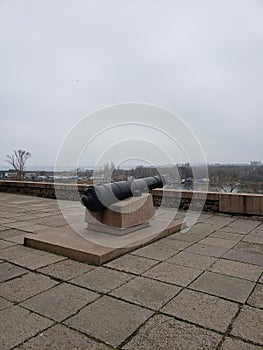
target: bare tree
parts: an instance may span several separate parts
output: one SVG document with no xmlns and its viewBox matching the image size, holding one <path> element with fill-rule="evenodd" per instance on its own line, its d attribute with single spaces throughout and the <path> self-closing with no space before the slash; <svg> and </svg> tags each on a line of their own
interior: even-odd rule
<svg viewBox="0 0 263 350">
<path fill-rule="evenodd" d="M 16 170 L 18 179 L 21 181 L 23 179 L 24 173 L 25 165 L 28 159 L 31 158 L 31 153 L 24 150 L 19 149 L 19 150 L 13 152 L 15 153 L 11 155 L 7 155 L 7 157 L 6 162 L 12 165 L 15 170 Z"/>
</svg>

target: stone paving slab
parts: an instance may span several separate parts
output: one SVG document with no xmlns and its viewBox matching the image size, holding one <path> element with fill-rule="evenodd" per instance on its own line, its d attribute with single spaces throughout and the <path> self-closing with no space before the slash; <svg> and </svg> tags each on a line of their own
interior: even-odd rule
<svg viewBox="0 0 263 350">
<path fill-rule="evenodd" d="M 240 340 L 227 337 L 224 342 L 221 348 L 221 350 L 262 350 L 262 347 L 246 343 Z"/>
<path fill-rule="evenodd" d="M 240 233 L 235 233 L 220 231 L 216 231 L 209 236 L 211 237 L 220 238 L 229 240 L 237 242 L 244 238 L 244 235 L 238 234 Z M 247 237 L 246 235 L 245 237 Z"/>
<path fill-rule="evenodd" d="M 224 227 L 227 225 L 229 225 L 235 221 L 236 221 L 236 217 L 229 215 L 227 215 L 219 213 L 212 213 L 212 214 L 209 219 L 204 222 L 213 226 L 215 225 L 220 227 Z"/>
<path fill-rule="evenodd" d="M 197 254 L 214 257 L 220 257 L 224 255 L 229 249 L 230 248 L 220 247 L 212 245 L 203 244 L 199 243 L 196 243 L 191 246 L 188 248 L 184 250 L 187 252 Z"/>
<path fill-rule="evenodd" d="M 0 239 L 6 239 L 11 238 L 11 237 L 20 235 L 26 233 L 22 230 L 16 229 L 6 229 L 8 230 L 4 230 L 0 232 Z"/>
<path fill-rule="evenodd" d="M 190 285 L 190 288 L 208 293 L 217 296 L 232 300 L 238 302 L 245 302 L 252 290 L 255 284 L 253 282 L 241 279 L 235 277 L 222 275 L 217 273 L 209 272 L 208 271 L 203 274 Z"/>
<path fill-rule="evenodd" d="M 67 225 L 67 222 L 62 215 L 58 216 L 59 215 L 54 215 L 50 216 L 42 218 L 38 218 L 34 220 L 36 223 L 44 226 L 53 227 L 58 227 Z"/>
<path fill-rule="evenodd" d="M 22 245 L 24 242 L 24 238 L 26 233 L 27 235 L 26 231 L 25 234 L 24 234 L 17 236 L 13 236 L 9 238 L 6 238 L 5 240 L 10 242 L 14 242 L 14 243 Z"/>
<path fill-rule="evenodd" d="M 198 243 L 203 244 L 211 245 L 213 246 L 226 248 L 230 249 L 234 247 L 236 244 L 237 243 L 230 240 L 227 240 L 222 238 L 208 237 L 207 237 L 203 239 Z"/>
<path fill-rule="evenodd" d="M 20 307 L 16 306 L 12 306 L 0 311 L 0 350 L 9 350 L 14 347 L 40 332 L 51 326 L 53 322 L 39 315 L 30 312 Z"/>
<path fill-rule="evenodd" d="M 228 329 L 232 319 L 236 314 L 239 309 L 239 305 L 235 303 L 202 293 L 185 289 L 160 310 L 166 313 L 177 317 L 178 318 L 198 324 L 204 327 L 219 331 L 223 333 Z"/>
<path fill-rule="evenodd" d="M 32 232 L 34 232 L 45 229 L 47 227 L 42 225 L 36 224 L 32 224 L 34 223 L 29 222 L 26 220 L 23 221 L 15 221 L 17 222 L 3 224 L 6 228 L 17 229 L 21 229 L 25 231 Z"/>
<path fill-rule="evenodd" d="M 169 263 L 176 264 L 174 265 L 179 265 L 196 268 L 202 270 L 209 268 L 217 259 L 218 258 L 189 253 L 184 251 L 175 255 L 166 261 Z"/>
<path fill-rule="evenodd" d="M 152 259 L 134 255 L 128 254 L 127 254 L 123 256 L 110 262 L 104 266 L 109 267 L 126 272 L 129 272 L 135 274 L 141 274 L 145 272 L 157 264 L 158 264 L 158 261 Z"/>
<path fill-rule="evenodd" d="M 261 244 L 249 242 L 241 241 L 235 246 L 235 249 L 241 250 L 245 252 L 252 253 L 256 253 L 254 254 L 260 253 L 258 254 L 263 254 L 263 245 Z M 263 260 L 263 257 L 262 258 Z"/>
<path fill-rule="evenodd" d="M 263 267 L 263 258 L 261 254 L 250 253 L 236 249 L 232 249 L 224 255 L 224 259 L 225 258 L 232 260 L 238 261 L 250 264 L 258 265 L 262 267 Z"/>
<path fill-rule="evenodd" d="M 190 232 L 189 231 L 187 232 L 180 232 L 174 235 L 173 238 L 177 240 L 183 241 L 184 242 L 195 243 L 206 237 L 208 235 L 207 233 L 195 232 L 194 231 Z M 192 230 L 194 230 L 193 228 Z"/>
<path fill-rule="evenodd" d="M 37 224 L 30 224 L 26 226 L 23 226 L 22 229 L 28 233 L 37 233 L 43 230 L 48 228 L 49 227 Z"/>
<path fill-rule="evenodd" d="M 84 308 L 77 314 L 66 321 L 65 323 L 97 339 L 99 339 L 112 346 L 118 346 L 136 331 L 136 329 L 144 323 L 147 319 L 153 315 L 153 312 L 131 304 L 105 296 Z"/>
<path fill-rule="evenodd" d="M 17 245 L 15 244 L 17 243 L 7 241 L 5 240 L 0 239 L 0 250 L 3 249 Z"/>
<path fill-rule="evenodd" d="M 237 336 L 246 340 L 249 340 L 262 345 L 263 343 L 263 327 L 262 329 L 263 321 L 263 310 L 258 309 L 245 305 L 239 314 L 234 322 L 231 334 Z"/>
<path fill-rule="evenodd" d="M 244 263 L 225 259 L 220 259 L 217 261 L 211 266 L 209 268 L 210 271 L 215 272 L 221 274 L 237 277 L 242 279 L 246 279 L 252 281 L 257 281 L 260 276 L 262 272 L 262 268 L 259 266 Z"/>
<path fill-rule="evenodd" d="M 261 236 L 249 234 L 250 235 L 246 235 L 242 240 L 243 243 L 243 241 L 247 242 L 254 243 L 258 244 L 263 245 L 263 235 Z"/>
<path fill-rule="evenodd" d="M 251 228 L 241 227 L 225 226 L 227 227 L 223 227 L 218 230 L 219 231 L 227 232 L 230 233 L 246 235 L 247 234 L 250 232 L 251 232 Z"/>
<path fill-rule="evenodd" d="M 248 304 L 255 307 L 263 309 L 263 284 L 257 284 L 251 295 L 248 300 Z"/>
<path fill-rule="evenodd" d="M 38 270 L 40 272 L 58 279 L 65 280 L 69 280 L 82 274 L 86 272 L 88 272 L 94 269 L 94 267 L 90 265 L 83 263 L 78 262 L 73 260 L 68 259 L 66 260 L 60 261 L 51 265 L 45 267 Z"/>
<path fill-rule="evenodd" d="M 174 285 L 169 285 L 165 283 L 158 281 L 142 277 L 138 277 L 118 288 L 111 293 L 111 295 L 155 310 L 158 310 L 182 289 Z"/>
<path fill-rule="evenodd" d="M 3 226 L 2 227 L 0 223 L 0 232 L 8 230 L 8 228 L 7 228 Z"/>
<path fill-rule="evenodd" d="M 111 348 L 103 344 L 97 342 L 91 339 L 80 333 L 61 325 L 56 325 L 52 327 L 26 342 L 19 347 L 13 350 L 20 350 L 18 349 L 27 350 L 31 349 L 42 350 L 102 350 L 106 350 Z"/>
<path fill-rule="evenodd" d="M 65 259 L 65 257 L 60 256 L 46 252 L 41 251 L 34 249 L 28 248 L 20 245 L 16 245 L 5 249 L 0 250 L 0 258 L 14 263 L 30 269 L 37 269 L 44 266 L 51 264 L 51 263 L 60 261 Z"/>
<path fill-rule="evenodd" d="M 79 287 L 63 283 L 50 289 L 27 300 L 21 304 L 24 307 L 37 313 L 52 319 L 56 321 L 60 322 L 64 320 L 78 311 L 83 307 L 95 300 L 99 297 L 99 294 L 95 293 Z"/>
<path fill-rule="evenodd" d="M 33 213 L 31 213 L 31 215 L 22 214 L 18 214 L 12 215 L 14 216 L 9 215 L 9 219 L 16 220 L 14 221 L 13 222 L 17 221 L 16 222 L 20 221 L 18 222 L 25 220 L 29 221 L 32 220 L 33 216 Z"/>
<path fill-rule="evenodd" d="M 251 230 L 254 229 L 259 226 L 259 224 L 258 220 L 242 219 L 237 219 L 229 224 L 230 227 L 237 227 L 239 229 L 244 227 Z"/>
<path fill-rule="evenodd" d="M 96 291 L 105 293 L 110 292 L 116 288 L 134 278 L 135 276 L 122 272 L 104 268 L 105 267 L 101 267 L 96 269 L 89 272 L 83 274 L 71 280 L 71 283 L 73 283 L 83 287 L 89 288 Z"/>
<path fill-rule="evenodd" d="M 206 235 L 206 236 L 210 234 L 216 230 L 217 228 L 222 226 L 222 224 L 218 223 L 215 222 L 217 221 L 211 222 L 210 223 L 208 219 L 205 223 L 197 223 L 194 227 L 188 228 L 182 232 L 194 233 L 199 234 Z"/>
<path fill-rule="evenodd" d="M 168 239 L 163 239 L 159 241 L 145 247 L 138 249 L 131 253 L 133 254 L 161 261 L 165 260 L 176 254 L 179 251 L 187 247 L 190 244 L 180 241 L 179 241 Z"/>
<path fill-rule="evenodd" d="M 218 334 L 211 331 L 202 329 L 190 324 L 176 320 L 170 317 L 161 315 L 156 315 L 147 322 L 139 331 L 124 347 L 125 350 L 133 350 L 137 349 L 150 350 L 196 350 L 198 349 L 215 350 L 222 337 Z"/>
<path fill-rule="evenodd" d="M 184 266 L 178 266 L 171 264 L 170 264 L 163 262 L 156 266 L 151 269 L 144 274 L 144 276 L 159 280 L 160 281 L 166 282 L 178 285 L 179 286 L 186 286 L 189 284 L 200 275 L 203 271 L 201 270 L 196 269 Z"/>
<path fill-rule="evenodd" d="M 1 297 L 0 298 L 0 310 L 2 310 L 14 304 L 11 303 L 11 302 Z"/>
<path fill-rule="evenodd" d="M 48 277 L 39 274 L 29 273 L 22 276 L 0 284 L 0 295 L 11 301 L 16 302 L 20 302 L 41 292 L 56 285 L 57 282 Z"/>
<path fill-rule="evenodd" d="M 251 235 L 259 237 L 262 237 L 263 235 L 263 228 L 258 229 L 258 228 L 250 232 L 250 236 Z"/>
<path fill-rule="evenodd" d="M 21 267 L 8 263 L 2 262 L 4 263 L 0 265 L 0 282 L 6 281 L 24 274 L 28 273 L 28 270 L 25 269 Z"/>
<path fill-rule="evenodd" d="M 9 217 L 11 218 L 0 218 L 0 225 L 4 225 L 9 223 L 16 222 L 16 219 L 14 218 Z"/>
</svg>

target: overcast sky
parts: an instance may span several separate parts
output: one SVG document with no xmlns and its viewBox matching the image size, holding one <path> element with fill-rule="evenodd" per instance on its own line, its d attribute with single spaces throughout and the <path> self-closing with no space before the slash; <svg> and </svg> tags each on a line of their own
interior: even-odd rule
<svg viewBox="0 0 263 350">
<path fill-rule="evenodd" d="M 4 165 L 6 155 L 21 147 L 32 153 L 31 165 L 53 165 L 58 149 L 64 137 L 79 120 L 94 111 L 108 105 L 133 101 L 158 105 L 181 117 L 190 127 L 200 142 L 209 162 L 248 162 L 252 160 L 263 160 L 263 141 L 262 137 L 263 117 L 263 2 L 259 0 L 195 0 L 191 1 L 161 0 L 103 0 L 0 0 L 0 118 L 1 122 L 0 139 L 0 164 Z M 90 165 L 97 160 L 90 154 Z"/>
</svg>

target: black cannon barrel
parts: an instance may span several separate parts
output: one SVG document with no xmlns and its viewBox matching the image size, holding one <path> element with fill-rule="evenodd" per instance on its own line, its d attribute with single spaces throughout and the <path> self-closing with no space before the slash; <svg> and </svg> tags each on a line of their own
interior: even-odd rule
<svg viewBox="0 0 263 350">
<path fill-rule="evenodd" d="M 160 188 L 164 186 L 164 179 L 158 175 L 156 176 L 133 180 L 132 182 L 126 181 L 122 181 L 104 184 L 89 186 L 85 189 L 84 194 L 81 199 L 82 204 L 88 209 L 94 212 L 99 211 L 108 207 L 112 204 L 118 201 L 134 196 L 140 196 L 142 192 L 147 192 L 155 188 Z"/>
</svg>

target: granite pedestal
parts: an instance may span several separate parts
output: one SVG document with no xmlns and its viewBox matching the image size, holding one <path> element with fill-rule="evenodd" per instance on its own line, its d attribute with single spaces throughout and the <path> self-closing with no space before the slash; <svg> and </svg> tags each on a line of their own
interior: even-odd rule
<svg viewBox="0 0 263 350">
<path fill-rule="evenodd" d="M 149 220 L 153 218 L 155 213 L 152 197 L 150 194 L 142 194 L 141 196 L 128 198 L 117 202 L 111 205 L 106 209 L 97 212 L 93 212 L 87 209 L 85 212 L 85 221 L 89 230 L 116 235 L 124 235 L 145 228 L 149 226 Z"/>
</svg>

